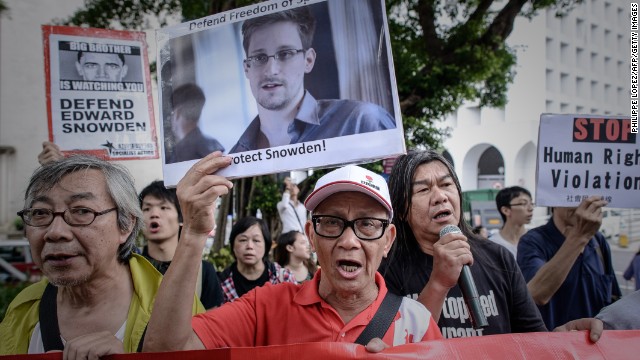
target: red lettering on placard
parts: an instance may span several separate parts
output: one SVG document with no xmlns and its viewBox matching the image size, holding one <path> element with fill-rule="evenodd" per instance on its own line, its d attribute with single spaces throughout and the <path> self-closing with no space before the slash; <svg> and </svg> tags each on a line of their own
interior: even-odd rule
<svg viewBox="0 0 640 360">
<path fill-rule="evenodd" d="M 636 143 L 636 134 L 631 132 L 631 120 L 627 118 L 618 119 L 614 118 L 574 118 L 573 131 L 573 142 L 589 142 L 612 143 Z"/>
</svg>

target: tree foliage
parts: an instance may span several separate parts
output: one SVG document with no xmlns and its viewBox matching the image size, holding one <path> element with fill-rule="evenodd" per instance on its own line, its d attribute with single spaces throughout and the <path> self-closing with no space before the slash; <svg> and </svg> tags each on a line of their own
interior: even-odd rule
<svg viewBox="0 0 640 360">
<path fill-rule="evenodd" d="M 446 134 L 433 126 L 436 121 L 455 111 L 465 101 L 477 101 L 479 105 L 500 107 L 505 105 L 507 88 L 514 78 L 515 52 L 504 43 L 513 30 L 515 19 L 519 16 L 530 18 L 543 9 L 554 8 L 560 17 L 582 0 L 511 0 L 507 1 L 481 0 L 454 1 L 442 0 L 386 0 L 391 38 L 401 106 L 408 145 L 437 145 Z"/>
<path fill-rule="evenodd" d="M 477 101 L 479 106 L 505 106 L 507 89 L 515 74 L 514 66 L 516 62 L 515 52 L 505 42 L 512 31 L 517 17 L 529 18 L 546 9 L 555 9 L 557 16 L 562 16 L 583 0 L 386 0 L 395 70 L 407 146 L 439 147 L 448 133 L 436 124 L 467 101 Z M 154 23 L 164 26 L 171 21 L 186 21 L 259 2 L 255 0 L 86 0 L 84 6 L 69 18 L 55 21 L 64 24 L 104 28 L 142 30 L 150 29 Z M 271 219 L 279 188 L 272 178 L 244 179 L 236 181 L 236 215 L 241 216 L 254 213 L 258 208 Z M 230 208 L 231 201 L 223 201 L 222 214 Z M 219 229 L 226 222 L 225 217 L 218 222 Z M 276 191 L 269 195 L 267 191 Z"/>
<path fill-rule="evenodd" d="M 448 133 L 437 126 L 437 121 L 456 110 L 465 101 L 477 101 L 480 106 L 504 106 L 506 102 L 506 91 L 515 74 L 514 66 L 516 62 L 515 52 L 504 43 L 513 30 L 514 22 L 517 17 L 532 17 L 542 10 L 549 8 L 555 9 L 558 16 L 562 16 L 582 0 L 386 0 L 396 76 L 408 147 L 424 146 L 437 148 Z M 67 19 L 57 20 L 56 23 L 104 28 L 142 30 L 152 28 L 151 18 L 163 27 L 172 20 L 186 21 L 260 2 L 256 0 L 86 0 L 84 7 Z"/>
</svg>

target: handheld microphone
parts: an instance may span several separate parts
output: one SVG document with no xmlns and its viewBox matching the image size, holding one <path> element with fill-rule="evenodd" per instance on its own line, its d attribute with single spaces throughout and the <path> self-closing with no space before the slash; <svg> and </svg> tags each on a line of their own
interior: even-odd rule
<svg viewBox="0 0 640 360">
<path fill-rule="evenodd" d="M 488 323 L 480 304 L 478 292 L 469 266 L 465 264 L 462 268 L 458 282 L 460 288 L 465 302 L 469 312 L 472 325 L 475 329 L 483 328 L 488 326 Z M 456 225 L 447 225 L 441 229 L 439 234 L 440 238 L 450 233 L 461 233 L 461 231 Z"/>
</svg>

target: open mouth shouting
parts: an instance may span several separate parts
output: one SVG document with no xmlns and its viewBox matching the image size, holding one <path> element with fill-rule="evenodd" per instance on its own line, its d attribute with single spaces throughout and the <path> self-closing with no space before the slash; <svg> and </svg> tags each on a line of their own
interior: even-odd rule
<svg viewBox="0 0 640 360">
<path fill-rule="evenodd" d="M 340 274 L 347 279 L 351 279 L 356 277 L 361 272 L 363 268 L 361 263 L 357 261 L 353 260 L 343 260 L 337 260 L 337 267 Z"/>
<path fill-rule="evenodd" d="M 157 233 L 160 229 L 160 225 L 158 222 L 154 221 L 152 221 L 149 225 L 149 231 L 152 233 Z"/>
</svg>

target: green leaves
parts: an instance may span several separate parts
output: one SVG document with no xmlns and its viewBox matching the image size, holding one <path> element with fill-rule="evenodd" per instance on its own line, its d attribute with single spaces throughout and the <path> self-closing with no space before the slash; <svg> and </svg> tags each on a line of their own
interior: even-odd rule
<svg viewBox="0 0 640 360">
<path fill-rule="evenodd" d="M 458 109 L 465 101 L 475 101 L 481 106 L 505 106 L 507 89 L 515 74 L 514 66 L 517 60 L 514 51 L 504 43 L 513 30 L 515 19 L 520 16 L 529 18 L 548 8 L 555 9 L 558 16 L 563 16 L 584 0 L 512 0 L 506 1 L 484 0 L 386 0 L 389 23 L 398 89 L 408 145 L 437 147 L 446 135 L 446 131 L 439 130 L 435 124 Z M 142 30 L 165 26 L 171 22 L 190 20 L 260 2 L 256 0 L 85 0 L 85 6 L 68 19 L 56 20 L 56 23 L 103 28 Z M 0 0 L 0 11 L 5 2 Z"/>
<path fill-rule="evenodd" d="M 555 8 L 561 16 L 582 0 L 493 1 L 487 0 L 446 1 L 442 0 L 386 0 L 398 88 L 405 129 L 405 136 L 408 146 L 426 146 L 437 148 L 446 135 L 446 130 L 439 130 L 435 124 L 454 112 L 466 101 L 476 102 L 481 106 L 501 107 L 505 105 L 508 87 L 515 75 L 514 66 L 517 60 L 515 53 L 505 42 L 512 31 L 515 19 L 519 16 L 530 17 L 547 8 Z"/>
</svg>

